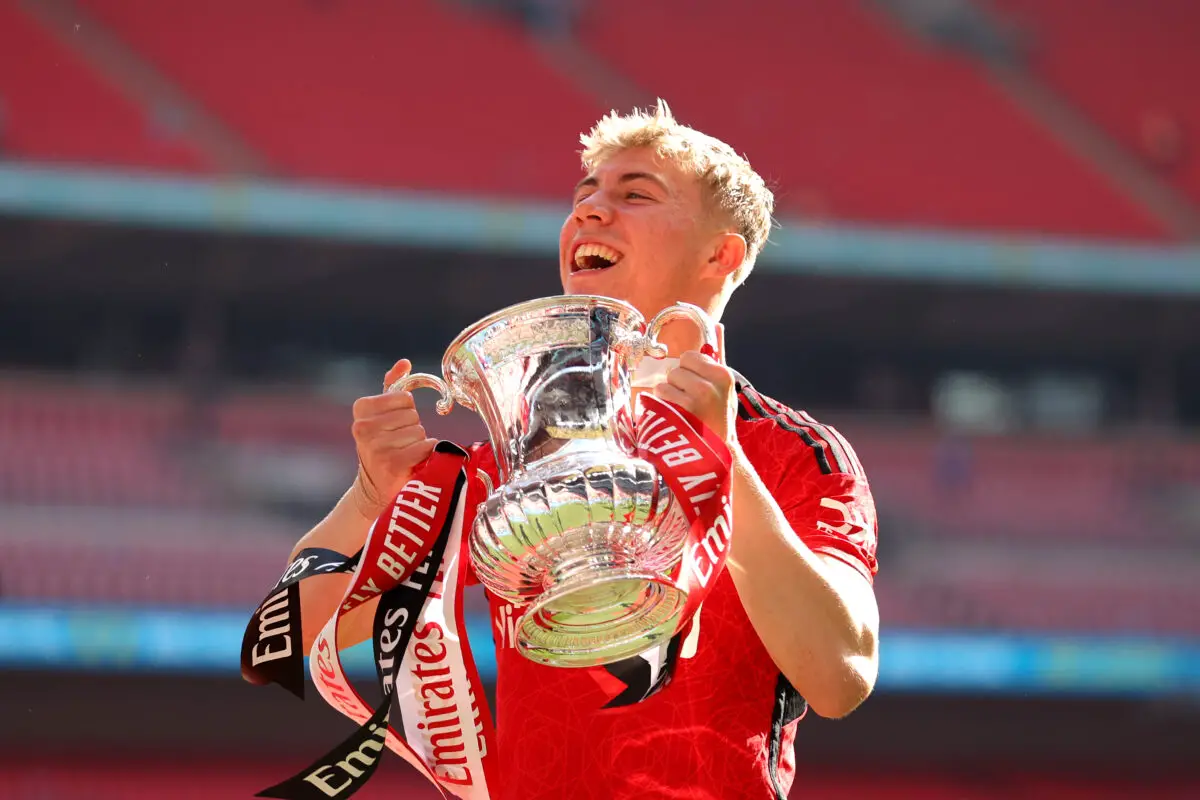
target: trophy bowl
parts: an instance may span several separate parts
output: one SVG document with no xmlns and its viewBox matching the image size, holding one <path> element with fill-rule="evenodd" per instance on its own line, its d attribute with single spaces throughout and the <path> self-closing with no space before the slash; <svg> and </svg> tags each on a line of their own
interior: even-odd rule
<svg viewBox="0 0 1200 800">
<path fill-rule="evenodd" d="M 424 386 L 440 391 L 439 413 L 449 413 L 454 401 L 482 416 L 498 466 L 499 485 L 493 488 L 487 478 L 488 496 L 478 507 L 468 542 L 474 572 L 490 592 L 523 610 L 516 634 L 516 649 L 532 661 L 563 667 L 584 667 L 609 663 L 643 652 L 675 632 L 686 597 L 669 576 L 681 559 L 689 522 L 655 466 L 636 456 L 634 438 L 635 405 L 630 375 L 644 356 L 666 356 L 656 338 L 665 324 L 680 317 L 694 320 L 710 344 L 714 339 L 714 323 L 697 307 L 681 303 L 664 310 L 648 323 L 630 304 L 604 297 L 579 295 L 544 298 L 505 308 L 469 326 L 448 347 L 442 362 L 443 379 L 426 373 L 406 376 L 388 388 L 395 391 Z"/>
</svg>

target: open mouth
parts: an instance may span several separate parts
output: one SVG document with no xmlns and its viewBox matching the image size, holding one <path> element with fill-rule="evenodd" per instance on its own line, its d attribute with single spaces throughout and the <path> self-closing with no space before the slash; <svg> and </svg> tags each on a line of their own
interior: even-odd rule
<svg viewBox="0 0 1200 800">
<path fill-rule="evenodd" d="M 611 267 L 618 263 L 623 257 L 621 253 L 606 245 L 594 243 L 585 243 L 576 247 L 571 266 L 571 273 L 576 274 L 584 272 L 597 272 Z"/>
</svg>

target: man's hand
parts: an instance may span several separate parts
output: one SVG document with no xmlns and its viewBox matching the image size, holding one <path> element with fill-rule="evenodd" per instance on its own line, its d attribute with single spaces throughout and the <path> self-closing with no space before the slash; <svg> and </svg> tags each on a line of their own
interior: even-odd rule
<svg viewBox="0 0 1200 800">
<path fill-rule="evenodd" d="M 372 519 L 380 513 L 385 505 L 402 487 L 414 468 L 431 454 L 437 440 L 427 437 L 419 417 L 411 392 L 386 392 L 386 387 L 408 374 L 411 369 L 410 360 L 402 359 L 393 366 L 384 379 L 385 393 L 360 398 L 354 402 L 352 431 L 358 455 L 359 469 L 352 492 L 357 509 L 365 517 Z"/>
<path fill-rule="evenodd" d="M 675 404 L 692 413 L 725 442 L 732 443 L 736 440 L 736 408 L 735 381 L 731 370 L 711 357 L 695 350 L 682 353 L 678 366 L 668 373 L 666 382 L 658 384 L 654 390 L 655 395 L 661 399 Z"/>
</svg>

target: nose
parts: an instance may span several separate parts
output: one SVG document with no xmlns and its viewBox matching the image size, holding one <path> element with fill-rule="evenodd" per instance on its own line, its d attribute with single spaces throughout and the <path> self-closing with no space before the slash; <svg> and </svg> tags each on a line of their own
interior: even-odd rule
<svg viewBox="0 0 1200 800">
<path fill-rule="evenodd" d="M 577 224 L 581 225 L 590 222 L 606 225 L 612 221 L 612 209 L 610 205 L 604 198 L 604 192 L 598 191 L 579 202 L 573 210 L 573 216 Z"/>
</svg>

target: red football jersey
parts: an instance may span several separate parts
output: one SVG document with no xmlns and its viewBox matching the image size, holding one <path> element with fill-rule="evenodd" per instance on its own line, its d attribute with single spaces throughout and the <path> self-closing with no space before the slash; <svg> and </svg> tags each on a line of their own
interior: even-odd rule
<svg viewBox="0 0 1200 800">
<path fill-rule="evenodd" d="M 677 658 L 678 648 L 660 648 L 662 658 L 647 655 L 630 670 L 572 669 L 543 666 L 527 660 L 514 649 L 511 606 L 489 595 L 498 669 L 496 699 L 499 786 L 491 787 L 494 800 L 655 800 L 783 800 L 790 790 L 795 770 L 793 747 L 796 724 L 806 709 L 805 702 L 778 670 L 751 626 L 728 572 L 723 572 L 700 612 L 698 649 L 692 658 Z M 813 551 L 841 558 L 871 580 L 875 574 L 877 530 L 873 502 L 863 469 L 849 443 L 833 429 L 756 392 L 745 380 L 738 380 L 740 445 L 802 541 Z M 492 450 L 486 444 L 473 448 L 470 475 L 477 466 L 497 478 Z M 673 666 L 669 684 L 643 701 L 614 708 L 601 708 L 620 695 L 644 697 Z M 469 509 L 483 499 L 479 481 L 473 481 Z"/>
</svg>

